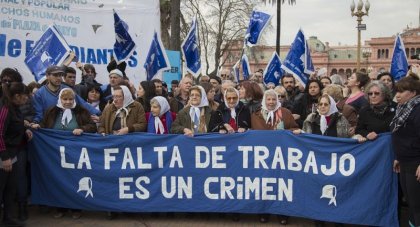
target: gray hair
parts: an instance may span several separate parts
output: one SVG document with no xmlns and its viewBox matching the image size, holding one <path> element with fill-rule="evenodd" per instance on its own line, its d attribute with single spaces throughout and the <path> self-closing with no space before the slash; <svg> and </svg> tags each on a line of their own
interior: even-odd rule
<svg viewBox="0 0 420 227">
<path fill-rule="evenodd" d="M 332 84 L 336 84 L 342 86 L 343 86 L 343 84 L 342 77 L 340 75 L 336 74 L 335 74 L 331 76 L 330 77 L 330 78 L 332 82 Z"/>
<path fill-rule="evenodd" d="M 369 99 L 368 93 L 369 91 L 372 87 L 378 87 L 379 89 L 380 90 L 385 102 L 389 103 L 391 102 L 393 97 L 392 98 L 392 93 L 390 89 L 381 81 L 377 80 L 378 81 L 373 81 L 369 83 L 366 87 L 364 91 L 365 91 L 365 96 L 368 101 Z"/>
</svg>

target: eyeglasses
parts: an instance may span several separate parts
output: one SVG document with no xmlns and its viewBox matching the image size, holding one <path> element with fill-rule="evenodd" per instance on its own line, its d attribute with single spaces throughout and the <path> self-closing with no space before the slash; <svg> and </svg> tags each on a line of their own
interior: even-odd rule
<svg viewBox="0 0 420 227">
<path fill-rule="evenodd" d="M 329 106 L 331 104 L 327 103 L 318 103 L 318 106 Z"/>
<path fill-rule="evenodd" d="M 368 96 L 374 96 L 372 95 L 378 96 L 382 93 L 379 92 L 368 92 Z"/>
<path fill-rule="evenodd" d="M 113 95 L 113 99 L 123 99 L 124 97 L 125 96 Z"/>
</svg>

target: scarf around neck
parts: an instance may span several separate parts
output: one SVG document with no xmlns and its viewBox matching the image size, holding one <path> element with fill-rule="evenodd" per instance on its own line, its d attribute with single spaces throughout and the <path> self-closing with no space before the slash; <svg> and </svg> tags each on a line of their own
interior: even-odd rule
<svg viewBox="0 0 420 227">
<path fill-rule="evenodd" d="M 396 113 L 393 119 L 392 120 L 390 125 L 392 129 L 392 132 L 395 132 L 404 125 L 409 116 L 414 108 L 415 107 L 420 103 L 420 95 L 417 95 L 411 99 L 407 102 L 403 104 L 398 105 L 397 108 Z"/>
<path fill-rule="evenodd" d="M 63 125 L 67 125 L 72 119 L 72 108 L 73 110 L 76 106 L 76 103 L 75 98 L 73 104 L 71 108 L 64 108 L 62 102 L 61 103 L 61 98 L 63 91 L 69 90 L 73 93 L 73 97 L 75 96 L 73 90 L 70 88 L 63 88 L 60 92 L 58 98 L 56 106 L 62 110 L 63 110 L 63 116 L 62 114 L 61 124 Z"/>
</svg>

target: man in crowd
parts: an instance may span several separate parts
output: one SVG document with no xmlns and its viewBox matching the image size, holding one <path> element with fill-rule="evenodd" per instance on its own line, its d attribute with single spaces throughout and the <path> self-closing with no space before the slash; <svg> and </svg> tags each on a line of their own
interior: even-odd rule
<svg viewBox="0 0 420 227">
<path fill-rule="evenodd" d="M 67 86 L 62 84 L 62 78 L 65 74 L 65 68 L 62 66 L 50 66 L 46 71 L 47 84 L 43 86 L 34 94 L 33 103 L 35 110 L 35 116 L 33 120 L 34 123 L 40 123 L 46 110 L 52 106 L 57 105 L 58 96 L 60 91 Z M 85 102 L 80 96 L 76 95 L 76 102 L 80 104 L 85 108 L 93 115 L 100 115 L 101 112 Z"/>
<path fill-rule="evenodd" d="M 108 102 L 111 100 L 112 100 L 112 92 L 113 88 L 121 84 L 124 80 L 124 76 L 122 72 L 118 69 L 113 69 L 115 70 L 110 71 L 109 78 L 109 84 L 104 85 L 103 84 L 101 88 L 103 93 L 103 101 Z"/>
<path fill-rule="evenodd" d="M 298 87 L 296 87 L 296 83 L 295 79 L 292 74 L 288 73 L 287 73 L 282 77 L 281 81 L 282 85 L 286 90 L 287 94 L 287 99 L 290 103 L 293 106 L 296 100 L 301 96 L 300 91 Z"/>
<path fill-rule="evenodd" d="M 221 103 L 222 101 L 221 87 L 222 79 L 218 77 L 213 75 L 211 76 L 210 77 L 210 82 L 213 87 L 215 90 L 215 95 L 214 99 L 215 101 Z"/>
<path fill-rule="evenodd" d="M 192 79 L 189 77 L 184 77 L 180 82 L 179 92 L 178 94 L 174 94 L 174 98 L 171 99 L 169 103 L 170 105 L 170 110 L 173 112 L 177 113 L 187 105 L 189 96 L 189 90 L 191 87 L 193 83 L 192 84 Z"/>
<path fill-rule="evenodd" d="M 263 83 L 263 71 L 262 69 L 258 69 L 255 73 L 254 71 L 253 80 L 258 83 Z"/>
<path fill-rule="evenodd" d="M 179 84 L 179 81 L 177 80 L 172 80 L 171 83 L 171 90 L 172 91 L 168 92 L 168 96 L 172 98 L 173 96 L 174 98 L 174 92 L 175 94 Z"/>
<path fill-rule="evenodd" d="M 68 86 L 74 89 L 76 84 L 76 70 L 74 68 L 70 67 L 66 67 L 65 70 L 65 74 L 63 78 L 64 79 L 63 84 Z"/>
</svg>

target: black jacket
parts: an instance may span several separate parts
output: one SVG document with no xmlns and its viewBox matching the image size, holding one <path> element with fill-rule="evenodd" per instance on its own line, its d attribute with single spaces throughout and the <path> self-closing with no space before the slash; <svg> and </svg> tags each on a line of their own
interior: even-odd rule
<svg viewBox="0 0 420 227">
<path fill-rule="evenodd" d="M 359 116 L 357 125 L 356 130 L 356 134 L 359 134 L 365 137 L 371 132 L 379 133 L 390 132 L 390 124 L 395 114 L 396 109 L 395 104 L 390 104 L 386 109 L 384 113 L 382 114 L 375 113 L 370 105 L 363 107 L 359 112 Z"/>
<path fill-rule="evenodd" d="M 412 111 L 409 116 L 404 125 L 401 126 L 396 132 L 392 133 L 392 140 L 394 151 L 396 155 L 396 159 L 401 162 L 410 163 L 416 163 L 420 165 L 420 104 L 418 104 Z"/>
<path fill-rule="evenodd" d="M 227 106 L 223 103 L 221 104 L 220 104 L 217 110 L 212 113 L 209 124 L 209 132 L 217 132 L 222 129 L 227 130 L 225 129 L 224 124 L 228 124 L 231 117 L 230 113 L 230 109 L 226 107 Z M 246 129 L 251 128 L 251 115 L 249 109 L 241 102 L 239 102 L 235 109 L 236 113 L 236 119 L 235 119 L 237 126 L 237 128 L 244 128 Z"/>
</svg>

